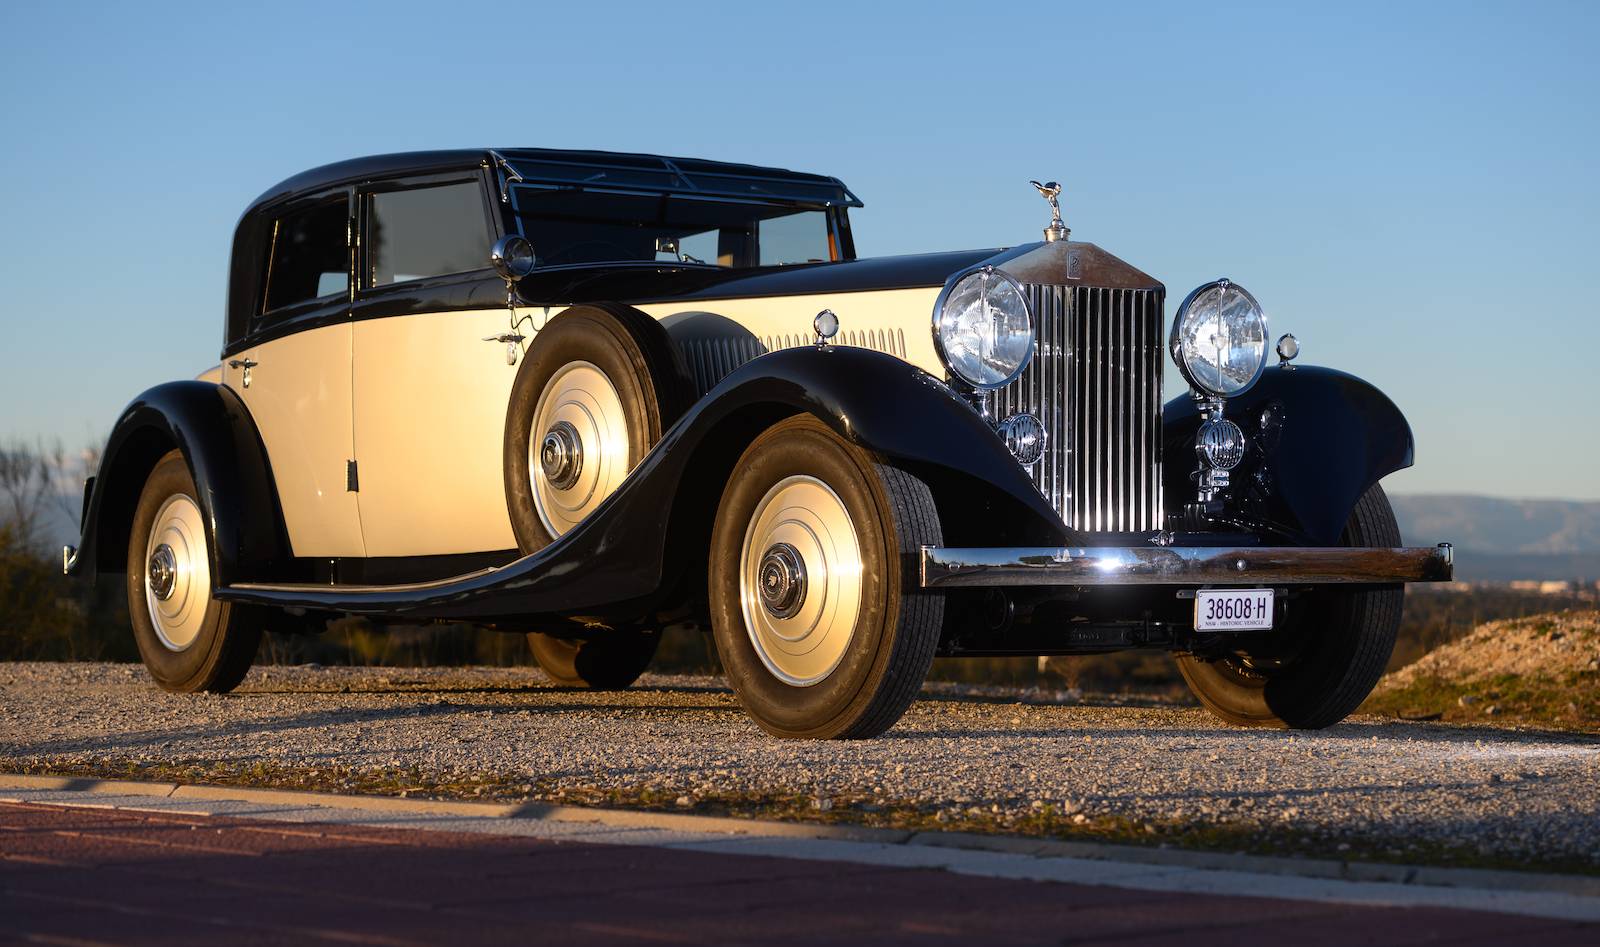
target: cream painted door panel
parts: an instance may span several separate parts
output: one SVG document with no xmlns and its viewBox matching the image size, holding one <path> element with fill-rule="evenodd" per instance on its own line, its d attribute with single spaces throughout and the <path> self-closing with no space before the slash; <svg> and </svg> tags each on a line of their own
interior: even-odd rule
<svg viewBox="0 0 1600 947">
<path fill-rule="evenodd" d="M 365 555 L 356 494 L 348 490 L 347 463 L 353 457 L 352 396 L 352 325 L 346 320 L 336 324 L 306 330 L 253 346 L 232 356 L 223 367 L 223 383 L 240 395 L 251 414 L 266 447 L 293 554 L 299 557 L 360 557 Z M 252 361 L 249 386 L 244 384 L 244 360 Z"/>
<path fill-rule="evenodd" d="M 506 505 L 502 462 L 505 415 L 517 367 L 506 363 L 506 344 L 483 339 L 509 332 L 510 315 L 503 305 L 497 308 L 364 319 L 355 322 L 355 445 L 359 468 L 359 504 L 369 557 L 436 555 L 516 549 Z"/>
</svg>

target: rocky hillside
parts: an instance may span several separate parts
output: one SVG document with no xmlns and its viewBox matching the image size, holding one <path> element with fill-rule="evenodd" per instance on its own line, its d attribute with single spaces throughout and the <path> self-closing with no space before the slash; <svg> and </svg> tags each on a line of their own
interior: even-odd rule
<svg viewBox="0 0 1600 947">
<path fill-rule="evenodd" d="M 1439 719 L 1455 722 L 1489 722 L 1600 731 L 1600 610 L 1561 612 L 1487 623 L 1462 639 L 1443 646 L 1385 677 L 1363 709 L 1370 712 L 1413 719 Z"/>
</svg>

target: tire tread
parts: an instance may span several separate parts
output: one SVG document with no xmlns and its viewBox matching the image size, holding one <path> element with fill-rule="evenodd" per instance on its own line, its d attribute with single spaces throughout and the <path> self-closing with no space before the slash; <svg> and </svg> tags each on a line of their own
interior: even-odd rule
<svg viewBox="0 0 1600 947">
<path fill-rule="evenodd" d="M 1404 601 L 1403 589 L 1384 588 L 1359 592 L 1350 596 L 1349 628 L 1358 629 L 1355 653 L 1338 684 L 1310 706 L 1292 725 L 1304 729 L 1322 729 L 1337 723 L 1355 711 L 1371 692 L 1383 674 L 1393 651 L 1396 630 L 1400 624 Z M 1402 544 L 1399 528 L 1390 503 L 1381 487 L 1375 485 L 1362 496 L 1351 514 L 1344 538 L 1347 545 L 1362 547 L 1393 547 Z M 1388 633 L 1372 633 L 1376 629 L 1389 629 Z"/>
<path fill-rule="evenodd" d="M 900 552 L 899 613 L 893 648 L 880 686 L 861 716 L 839 736 L 843 738 L 865 738 L 877 736 L 891 728 L 919 696 L 936 653 L 942 624 L 944 599 L 939 595 L 918 590 L 918 559 L 922 545 L 938 545 L 943 538 L 931 491 L 925 483 L 903 469 L 876 462 L 874 468 L 888 497 Z"/>
<path fill-rule="evenodd" d="M 1287 674 L 1249 685 L 1219 670 L 1212 661 L 1188 656 L 1179 657 L 1179 667 L 1193 694 L 1213 716 L 1235 725 L 1318 730 L 1337 724 L 1359 708 L 1383 675 L 1392 654 L 1404 605 L 1403 586 L 1332 589 L 1317 605 L 1315 633 L 1348 637 L 1342 640 L 1325 639 L 1320 642 L 1322 652 L 1298 657 L 1299 666 L 1286 668 Z M 1402 540 L 1392 507 L 1380 485 L 1374 485 L 1355 503 L 1340 540 L 1345 547 L 1395 547 Z"/>
</svg>

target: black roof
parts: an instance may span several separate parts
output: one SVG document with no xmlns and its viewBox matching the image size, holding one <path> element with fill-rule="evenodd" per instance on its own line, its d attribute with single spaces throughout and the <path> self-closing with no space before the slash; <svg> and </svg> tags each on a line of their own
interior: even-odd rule
<svg viewBox="0 0 1600 947">
<path fill-rule="evenodd" d="M 427 173 L 466 169 L 490 162 L 513 184 L 627 189 L 839 205 L 860 207 L 861 203 L 839 179 L 828 176 L 746 164 L 632 153 L 561 149 L 507 148 L 503 149 L 466 149 L 414 152 L 361 157 L 310 169 L 284 180 L 258 197 L 248 210 L 273 201 L 365 179 L 399 173 Z"/>
</svg>

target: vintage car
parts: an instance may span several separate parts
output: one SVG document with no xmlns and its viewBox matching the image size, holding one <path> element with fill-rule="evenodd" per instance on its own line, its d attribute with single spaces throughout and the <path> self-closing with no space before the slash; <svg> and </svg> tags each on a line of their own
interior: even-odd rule
<svg viewBox="0 0 1600 947">
<path fill-rule="evenodd" d="M 510 149 L 373 156 L 306 171 L 270 189 L 245 211 L 235 233 L 220 367 L 139 394 L 118 419 L 85 494 L 80 543 L 63 551 L 69 574 L 124 573 L 133 632 L 151 676 L 169 691 L 228 691 L 243 679 L 265 630 L 313 629 L 342 614 L 389 622 L 467 621 L 528 636 L 538 664 L 562 685 L 624 688 L 646 670 L 665 626 L 708 628 L 736 697 L 765 730 L 784 737 L 860 737 L 883 733 L 913 701 L 936 655 L 1049 655 L 1141 648 L 1172 651 L 1198 699 L 1224 721 L 1253 725 L 1325 728 L 1356 709 L 1385 668 L 1400 617 L 1403 583 L 1450 579 L 1449 545 L 1404 548 L 1379 479 L 1413 462 L 1412 432 L 1392 401 L 1356 376 L 1295 364 L 1295 338 L 1270 339 L 1267 316 L 1248 290 L 1224 278 L 1195 288 L 1166 323 L 1163 284 L 1093 244 L 1068 240 L 1054 184 L 1035 184 L 1054 210 L 1042 239 L 1012 247 L 857 260 L 848 212 L 863 205 L 837 178 L 741 164 L 603 152 Z M 1169 354 L 1193 391 L 1162 404 L 1163 362 Z"/>
</svg>

